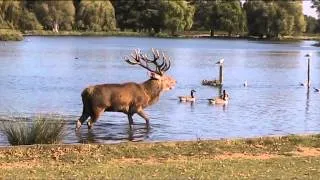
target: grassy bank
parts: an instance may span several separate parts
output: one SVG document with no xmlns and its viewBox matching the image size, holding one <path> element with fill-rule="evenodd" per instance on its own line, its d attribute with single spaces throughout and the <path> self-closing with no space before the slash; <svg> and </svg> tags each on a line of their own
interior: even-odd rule
<svg viewBox="0 0 320 180">
<path fill-rule="evenodd" d="M 248 36 L 244 34 L 240 36 L 228 36 L 227 32 L 219 31 L 215 32 L 214 37 L 210 37 L 210 31 L 188 31 L 182 32 L 176 35 L 172 35 L 167 32 L 163 32 L 155 34 L 151 34 L 146 32 L 120 31 L 101 32 L 85 31 L 59 31 L 58 33 L 51 31 L 40 30 L 26 31 L 22 33 L 18 31 L 10 30 L 6 30 L 0 29 L 0 40 L 4 41 L 13 40 L 18 41 L 23 39 L 23 36 L 112 36 L 135 37 L 147 37 L 170 38 L 203 38 L 226 39 L 240 39 L 263 40 L 269 40 L 267 39 L 261 39 L 257 37 Z M 285 41 L 306 40 L 311 40 L 320 41 L 320 35 L 316 34 L 301 34 L 303 35 L 291 36 L 286 36 L 275 40 L 278 41 Z M 276 39 L 271 39 L 274 40 Z"/>
<path fill-rule="evenodd" d="M 213 37 L 210 37 L 210 32 L 208 31 L 188 31 L 182 32 L 174 36 L 167 32 L 163 32 L 156 34 L 152 34 L 145 32 L 122 31 L 99 32 L 87 31 L 61 31 L 58 33 L 51 31 L 39 30 L 36 30 L 32 31 L 27 31 L 22 34 L 25 36 L 123 36 L 144 37 L 148 37 L 171 38 L 211 38 Z M 320 35 L 316 34 L 300 34 L 302 35 L 289 36 L 285 36 L 276 40 L 285 40 L 283 41 L 290 40 L 320 40 Z M 228 33 L 221 31 L 217 31 L 214 36 L 213 38 L 221 39 L 252 39 L 269 40 L 267 39 L 261 39 L 257 37 L 248 36 L 244 34 L 240 36 L 228 36 Z"/>
<path fill-rule="evenodd" d="M 0 29 L 0 41 L 19 41 L 23 40 L 23 37 L 21 32 L 15 30 L 7 29 Z"/>
<path fill-rule="evenodd" d="M 193 37 L 184 34 L 176 35 L 178 36 L 173 36 L 165 32 L 163 33 L 152 34 L 145 32 L 124 31 L 114 31 L 104 32 L 84 31 L 59 31 L 57 34 L 57 32 L 41 30 L 37 30 L 33 31 L 28 31 L 24 32 L 23 36 L 115 36 L 134 37 L 150 37 L 169 38 L 186 38 Z"/>
<path fill-rule="evenodd" d="M 176 35 L 172 35 L 168 32 L 164 32 L 153 34 L 146 32 L 123 31 L 96 32 L 90 31 L 61 31 L 57 32 L 41 30 L 35 30 L 33 31 L 27 31 L 22 34 L 25 36 L 123 36 L 144 37 L 149 37 L 170 38 L 210 38 L 210 32 L 208 31 L 190 31 L 182 32 Z M 233 37 L 228 37 L 225 32 L 221 32 L 220 31 L 216 32 L 215 38 L 235 38 Z"/>
<path fill-rule="evenodd" d="M 57 32 L 41 30 L 37 30 L 33 31 L 28 31 L 24 32 L 23 36 L 136 36 L 140 37 L 149 36 L 149 34 L 141 32 L 123 31 L 125 32 L 119 31 L 102 32 L 84 31 L 59 31 L 57 34 Z"/>
<path fill-rule="evenodd" d="M 130 143 L 99 145 L 94 144 L 82 145 L 41 145 L 10 147 L 0 148 L 0 178 L 50 178 L 54 179 L 59 178 L 76 178 L 133 179 L 177 179 L 216 179 L 217 177 L 225 179 L 235 178 L 274 179 L 317 179 L 320 175 L 320 135 L 271 137 L 249 139 L 212 141 L 176 142 L 154 143 Z"/>
</svg>

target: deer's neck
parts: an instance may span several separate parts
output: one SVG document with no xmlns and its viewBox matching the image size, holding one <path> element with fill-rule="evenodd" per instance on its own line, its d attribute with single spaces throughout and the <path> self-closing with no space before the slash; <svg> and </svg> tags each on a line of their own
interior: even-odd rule
<svg viewBox="0 0 320 180">
<path fill-rule="evenodd" d="M 160 94 L 162 90 L 161 84 L 160 84 L 159 80 L 154 79 L 150 79 L 141 84 L 143 85 L 141 86 L 143 86 L 146 93 L 149 97 L 149 101 L 148 103 L 149 105 L 153 104 L 158 101 Z"/>
</svg>

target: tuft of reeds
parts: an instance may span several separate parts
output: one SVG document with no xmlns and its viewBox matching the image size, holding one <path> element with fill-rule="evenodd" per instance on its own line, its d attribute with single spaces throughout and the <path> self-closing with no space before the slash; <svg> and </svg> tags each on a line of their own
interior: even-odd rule
<svg viewBox="0 0 320 180">
<path fill-rule="evenodd" d="M 65 124 L 64 119 L 60 118 L 53 117 L 41 115 L 30 119 L 32 121 L 26 121 L 26 118 L 16 118 L 13 120 L 4 121 L 1 126 L 1 129 L 7 137 L 8 141 L 11 145 L 21 145 L 44 144 L 52 144 L 57 143 L 61 141 L 64 135 L 64 128 Z"/>
</svg>

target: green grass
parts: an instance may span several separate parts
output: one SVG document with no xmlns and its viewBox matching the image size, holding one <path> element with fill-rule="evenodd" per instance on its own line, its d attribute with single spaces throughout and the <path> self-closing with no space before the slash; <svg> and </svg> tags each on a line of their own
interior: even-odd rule
<svg viewBox="0 0 320 180">
<path fill-rule="evenodd" d="M 10 147 L 0 148 L 0 178 L 10 178 L 19 179 L 24 177 L 33 178 L 48 178 L 52 179 L 69 178 L 95 179 L 99 178 L 106 179 L 197 179 L 241 179 L 245 178 L 256 179 L 317 179 L 320 175 L 320 135 L 293 136 L 255 138 L 231 140 L 179 142 L 149 143 L 133 143 L 107 144 L 101 145 L 97 144 L 75 145 L 39 145 Z M 307 154 L 308 149 L 317 154 Z M 296 152 L 307 153 L 304 155 L 300 155 Z"/>
<path fill-rule="evenodd" d="M 31 122 L 25 121 L 25 118 L 14 118 L 14 120 L 3 121 L 1 125 L 1 129 L 6 136 L 8 140 L 11 145 L 20 145 L 43 144 L 50 144 L 59 142 L 62 138 L 64 134 L 63 129 L 64 131 L 64 124 L 65 124 L 63 119 L 58 119 L 54 117 L 40 115 L 40 116 L 32 118 Z"/>
<path fill-rule="evenodd" d="M 320 175 L 319 169 L 320 165 L 320 157 L 313 158 L 309 157 L 298 158 L 296 157 L 290 157 L 288 158 L 281 158 L 264 160 L 232 159 L 221 160 L 203 159 L 187 159 L 170 161 L 144 162 L 139 161 L 127 162 L 102 161 L 98 163 L 90 161 L 83 163 L 62 163 L 52 162 L 54 163 L 43 162 L 34 166 L 30 163 L 31 167 L 25 166 L 16 166 L 0 170 L 2 178 L 19 179 L 26 177 L 33 179 L 59 179 L 63 178 L 82 179 L 243 179 L 247 178 L 254 179 L 318 179 Z"/>
</svg>

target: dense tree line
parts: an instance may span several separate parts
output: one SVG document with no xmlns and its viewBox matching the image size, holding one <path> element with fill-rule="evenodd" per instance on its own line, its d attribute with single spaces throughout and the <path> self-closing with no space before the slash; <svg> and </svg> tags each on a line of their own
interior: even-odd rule
<svg viewBox="0 0 320 180">
<path fill-rule="evenodd" d="M 308 16 L 304 16 L 302 12 L 302 1 L 280 0 L 247 0 L 243 2 L 239 0 L 161 0 L 103 0 L 99 1 L 79 0 L 54 1 L 50 0 L 37 0 L 39 1 L 25 0 L 18 1 L 10 0 L 0 0 L 0 28 L 8 28 L 17 29 L 22 31 L 29 30 L 38 30 L 42 29 L 55 31 L 64 30 L 101 31 L 113 31 L 118 29 L 122 31 L 129 30 L 141 32 L 158 33 L 164 31 L 168 32 L 174 35 L 180 32 L 188 30 L 206 30 L 210 31 L 212 36 L 218 31 L 226 32 L 229 36 L 246 34 L 262 37 L 273 38 L 288 35 L 298 34 L 302 32 L 306 32 L 315 33 L 320 31 L 318 20 Z M 313 0 L 315 8 L 320 12 L 320 5 L 319 0 Z"/>
</svg>

